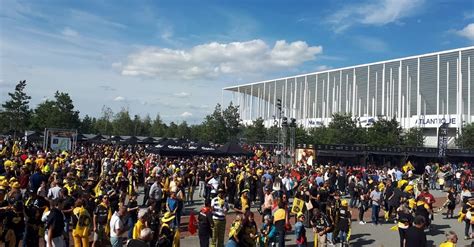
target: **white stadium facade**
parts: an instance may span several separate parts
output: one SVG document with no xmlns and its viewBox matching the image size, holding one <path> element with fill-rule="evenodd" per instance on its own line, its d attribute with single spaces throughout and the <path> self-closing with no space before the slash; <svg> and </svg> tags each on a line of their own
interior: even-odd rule
<svg viewBox="0 0 474 247">
<path fill-rule="evenodd" d="M 281 100 L 282 116 L 289 118 L 295 118 L 297 122 L 307 128 L 323 126 L 329 123 L 334 112 L 349 113 L 364 126 L 370 127 L 371 123 L 381 118 L 396 118 L 403 129 L 418 127 L 423 129 L 425 134 L 425 146 L 437 146 L 437 128 L 443 123 L 449 123 L 449 147 L 454 146 L 454 139 L 461 129 L 462 125 L 474 121 L 474 47 L 469 47 L 371 63 L 292 76 L 228 87 L 222 90 L 232 92 L 232 101 L 239 106 L 241 119 L 245 125 L 258 118 L 264 118 L 266 126 L 272 126 L 279 115 L 278 105 Z"/>
</svg>

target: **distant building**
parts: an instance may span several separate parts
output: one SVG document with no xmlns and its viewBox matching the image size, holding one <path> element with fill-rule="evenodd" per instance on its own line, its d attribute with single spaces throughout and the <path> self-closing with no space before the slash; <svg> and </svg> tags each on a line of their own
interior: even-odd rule
<svg viewBox="0 0 474 247">
<path fill-rule="evenodd" d="M 260 117 L 264 119 L 267 126 L 274 124 L 274 116 L 278 117 L 277 105 L 280 100 L 284 117 L 297 119 L 298 123 L 308 128 L 326 125 L 331 121 L 331 114 L 338 112 L 349 112 L 364 126 L 369 126 L 380 118 L 396 118 L 404 129 L 419 127 L 424 129 L 426 146 L 437 146 L 437 128 L 444 122 L 449 123 L 449 145 L 453 146 L 455 136 L 463 124 L 474 122 L 474 47 L 462 48 L 390 60 L 281 78 L 228 87 L 223 89 L 232 92 L 233 103 L 240 105 L 240 115 L 245 124 Z"/>
</svg>

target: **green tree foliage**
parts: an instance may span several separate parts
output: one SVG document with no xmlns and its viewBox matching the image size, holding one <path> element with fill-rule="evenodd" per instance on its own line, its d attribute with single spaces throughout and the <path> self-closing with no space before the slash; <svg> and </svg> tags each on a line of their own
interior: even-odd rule
<svg viewBox="0 0 474 247">
<path fill-rule="evenodd" d="M 31 111 L 29 107 L 29 100 L 32 98 L 26 94 L 25 89 L 27 84 L 25 79 L 18 83 L 15 87 L 14 92 L 8 93 L 10 99 L 3 103 L 2 106 L 1 119 L 7 123 L 5 127 L 16 132 L 26 130 L 30 120 Z"/>
<path fill-rule="evenodd" d="M 368 129 L 367 136 L 367 144 L 373 146 L 400 146 L 402 143 L 401 133 L 402 131 L 400 126 L 396 119 L 387 120 L 383 119 L 379 119 L 381 120 L 376 121 L 372 127 Z"/>
<path fill-rule="evenodd" d="M 225 122 L 225 126 L 227 131 L 228 140 L 231 139 L 235 139 L 239 133 L 240 131 L 240 126 L 241 128 L 240 121 L 239 108 L 238 106 L 234 106 L 232 102 L 230 102 L 229 106 L 222 112 L 222 116 Z"/>
<path fill-rule="evenodd" d="M 171 122 L 167 128 L 167 130 L 165 134 L 165 137 L 172 138 L 173 138 L 177 137 L 178 127 L 177 123 Z"/>
<path fill-rule="evenodd" d="M 92 133 L 96 133 L 95 129 L 94 128 L 94 121 L 96 121 L 95 118 L 91 118 L 90 116 L 86 115 L 81 121 L 81 123 L 79 129 L 78 128 L 79 133 L 89 134 Z"/>
<path fill-rule="evenodd" d="M 403 145 L 407 147 L 422 147 L 424 143 L 424 137 L 423 130 L 419 128 L 410 128 L 405 134 L 403 140 Z"/>
<path fill-rule="evenodd" d="M 226 122 L 222 114 L 221 105 L 217 104 L 212 114 L 206 116 L 204 121 L 202 125 L 203 125 L 203 129 L 202 138 L 207 141 L 212 141 L 216 143 L 225 143 L 228 139 L 228 133 L 226 127 Z"/>
<path fill-rule="evenodd" d="M 120 135 L 118 136 L 134 134 L 133 133 L 134 129 L 133 122 L 130 117 L 129 112 L 127 109 L 123 108 L 121 111 L 116 114 L 112 123 L 113 129 L 113 135 Z"/>
<path fill-rule="evenodd" d="M 97 131 L 97 134 L 110 135 L 112 135 L 113 131 L 113 127 L 112 122 L 114 114 L 111 108 L 103 105 L 100 118 L 95 121 L 94 126 L 94 130 Z"/>
<path fill-rule="evenodd" d="M 458 137 L 456 141 L 457 145 L 465 149 L 474 149 L 474 123 L 472 123 L 464 126 L 463 125 L 462 131 Z"/>
<path fill-rule="evenodd" d="M 353 119 L 350 114 L 344 113 L 334 113 L 332 116 L 332 120 L 326 129 L 327 135 L 324 139 L 327 143 L 336 144 L 351 144 L 360 143 L 361 133 L 359 132 L 365 131 L 357 126 L 357 122 Z"/>
<path fill-rule="evenodd" d="M 79 116 L 79 111 L 74 110 L 74 105 L 72 100 L 69 95 L 69 94 L 57 91 L 54 96 L 54 100 L 47 100 L 39 104 L 34 111 L 31 127 L 35 130 L 41 131 L 47 128 L 79 129 L 81 123 Z"/>
<path fill-rule="evenodd" d="M 80 124 L 79 111 L 74 110 L 74 105 L 72 100 L 68 93 L 56 91 L 54 98 L 55 98 L 54 102 L 57 108 L 58 112 L 58 117 L 59 123 L 57 123 L 57 126 L 61 126 L 61 128 L 75 129 L 79 128 Z"/>
<path fill-rule="evenodd" d="M 266 135 L 267 130 L 264 125 L 264 120 L 261 118 L 257 118 L 259 119 L 254 120 L 252 124 L 253 125 L 247 126 L 245 127 L 243 133 L 244 131 L 244 136 L 249 144 L 254 144 L 258 142 L 262 142 L 265 141 Z"/>
<path fill-rule="evenodd" d="M 179 138 L 186 139 L 190 139 L 191 137 L 191 130 L 186 121 L 184 121 L 178 125 L 176 131 L 176 137 Z"/>
<path fill-rule="evenodd" d="M 151 136 L 158 137 L 165 137 L 166 129 L 167 126 L 163 122 L 159 114 L 157 114 L 151 126 Z"/>
</svg>

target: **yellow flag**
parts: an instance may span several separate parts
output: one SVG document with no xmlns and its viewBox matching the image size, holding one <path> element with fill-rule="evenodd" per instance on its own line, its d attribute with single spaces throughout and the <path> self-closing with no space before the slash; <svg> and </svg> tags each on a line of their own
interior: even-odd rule
<svg viewBox="0 0 474 247">
<path fill-rule="evenodd" d="M 175 233 L 173 243 L 173 247 L 179 247 L 180 245 L 180 232 L 178 228 Z"/>
<path fill-rule="evenodd" d="M 390 230 L 395 231 L 399 230 L 398 229 L 398 225 L 395 225 L 391 227 Z"/>
<path fill-rule="evenodd" d="M 318 247 L 318 235 L 319 237 L 318 233 L 314 233 L 314 247 Z"/>
<path fill-rule="evenodd" d="M 294 198 L 294 199 L 291 211 L 292 213 L 296 214 L 300 212 L 303 212 L 304 202 L 303 200 L 296 198 Z"/>
</svg>

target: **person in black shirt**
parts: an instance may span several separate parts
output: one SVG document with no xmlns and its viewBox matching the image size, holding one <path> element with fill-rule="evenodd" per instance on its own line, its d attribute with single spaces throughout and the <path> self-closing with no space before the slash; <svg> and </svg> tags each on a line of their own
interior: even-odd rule
<svg viewBox="0 0 474 247">
<path fill-rule="evenodd" d="M 414 221 L 414 225 L 408 228 L 406 232 L 405 247 L 423 247 L 427 246 L 427 241 L 426 234 L 424 231 L 425 224 L 426 222 L 425 217 L 419 215 L 415 217 Z"/>
<path fill-rule="evenodd" d="M 136 193 L 132 194 L 127 205 L 128 217 L 126 221 L 129 228 L 128 237 L 131 238 L 132 238 L 133 233 L 133 229 L 135 224 L 138 220 L 138 211 L 139 209 L 137 199 L 137 193 L 135 192 Z"/>
<path fill-rule="evenodd" d="M 210 200 L 206 200 L 205 202 L 205 206 L 200 210 L 198 218 L 198 232 L 200 244 L 200 247 L 208 247 L 209 245 L 209 241 L 210 237 L 211 237 L 213 224 L 212 215 L 211 201 Z"/>
<path fill-rule="evenodd" d="M 58 200 L 53 200 L 50 204 L 50 210 L 49 214 L 46 219 L 46 228 L 47 232 L 46 239 L 47 246 L 64 246 L 65 244 L 63 237 L 64 229 L 64 222 L 65 222 L 63 214 L 58 208 L 59 202 Z"/>
<path fill-rule="evenodd" d="M 26 226 L 23 241 L 25 244 L 25 246 L 39 246 L 39 229 L 41 225 L 41 215 L 44 210 L 46 206 L 47 202 L 43 197 L 37 196 L 37 193 L 30 191 L 28 200 L 26 202 L 25 206 L 26 222 Z"/>
<path fill-rule="evenodd" d="M 101 202 L 100 204 L 96 206 L 94 213 L 93 220 L 93 226 L 94 238 L 93 247 L 103 246 L 102 245 L 106 242 L 107 237 L 105 232 L 105 228 L 108 223 L 109 219 L 109 213 L 110 209 L 109 204 L 109 200 L 108 196 L 104 196 L 101 198 Z"/>
<path fill-rule="evenodd" d="M 15 246 L 19 246 L 19 243 L 23 236 L 25 228 L 24 213 L 23 214 L 24 208 L 22 201 L 18 201 L 13 204 L 13 209 L 9 209 L 3 213 L 4 222 L 4 226 L 6 231 L 4 236 L 5 238 L 5 246 L 9 246 L 11 244 L 10 241 L 15 242 Z"/>
<path fill-rule="evenodd" d="M 66 233 L 69 233 L 69 227 L 74 206 L 75 201 L 69 194 L 68 190 L 66 188 L 62 188 L 60 192 L 59 199 L 59 207 L 64 215 L 64 223 L 65 227 L 64 229 Z M 69 243 L 69 234 L 65 234 L 65 241 L 67 247 Z"/>
</svg>

